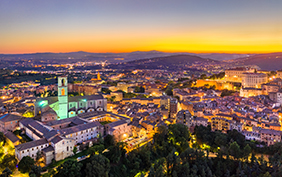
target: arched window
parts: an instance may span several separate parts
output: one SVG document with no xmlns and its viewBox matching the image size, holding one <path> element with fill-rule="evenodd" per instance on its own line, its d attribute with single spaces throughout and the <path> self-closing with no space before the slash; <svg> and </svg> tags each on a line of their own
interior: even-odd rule
<svg viewBox="0 0 282 177">
<path fill-rule="evenodd" d="M 61 82 L 62 82 L 62 86 L 65 86 L 65 79 L 62 79 Z"/>
<path fill-rule="evenodd" d="M 65 95 L 65 89 L 63 87 L 61 90 L 61 95 Z"/>
</svg>

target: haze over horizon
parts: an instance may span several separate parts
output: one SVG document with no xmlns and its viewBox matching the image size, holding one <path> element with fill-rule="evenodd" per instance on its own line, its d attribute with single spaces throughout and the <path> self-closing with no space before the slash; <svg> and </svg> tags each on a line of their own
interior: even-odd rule
<svg viewBox="0 0 282 177">
<path fill-rule="evenodd" d="M 95 53 L 114 53 L 138 51 L 149 51 L 154 50 L 166 52 L 216 53 L 259 53 L 282 52 L 282 25 L 281 21 L 282 13 L 282 1 L 269 0 L 229 1 L 220 0 L 214 1 L 205 0 L 197 1 L 190 0 L 164 1 L 159 0 L 151 1 L 133 1 L 125 0 L 117 1 L 113 0 L 101 1 L 86 0 L 82 2 L 73 0 L 45 1 L 25 0 L 27 1 L 14 0 L 14 1 L 0 1 L 0 53 L 7 54 L 58 52 L 66 52 L 85 51 Z"/>
</svg>

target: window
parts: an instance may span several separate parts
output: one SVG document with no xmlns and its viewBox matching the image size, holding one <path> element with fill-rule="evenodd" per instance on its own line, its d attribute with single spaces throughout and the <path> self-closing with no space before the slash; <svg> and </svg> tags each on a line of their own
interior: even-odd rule
<svg viewBox="0 0 282 177">
<path fill-rule="evenodd" d="M 65 95 L 65 89 L 63 87 L 61 90 L 61 95 Z"/>
<path fill-rule="evenodd" d="M 21 152 L 24 153 L 24 151 Z"/>
<path fill-rule="evenodd" d="M 69 147 L 67 145 L 67 151 L 69 151 Z"/>
</svg>

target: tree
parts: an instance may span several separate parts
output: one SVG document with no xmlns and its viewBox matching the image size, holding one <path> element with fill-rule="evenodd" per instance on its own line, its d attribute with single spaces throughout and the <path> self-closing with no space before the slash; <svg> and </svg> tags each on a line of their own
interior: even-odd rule
<svg viewBox="0 0 282 177">
<path fill-rule="evenodd" d="M 17 160 L 14 155 L 6 154 L 8 155 L 5 155 L 2 161 L 2 163 L 0 163 L 1 168 L 8 168 L 13 171 L 16 169 Z"/>
<path fill-rule="evenodd" d="M 0 142 L 2 145 L 3 147 L 5 145 L 6 139 L 3 132 L 0 132 Z"/>
<path fill-rule="evenodd" d="M 9 168 L 5 168 L 0 176 L 1 177 L 11 177 L 9 176 L 13 173 L 12 172 Z"/>
<path fill-rule="evenodd" d="M 241 156 L 241 151 L 239 146 L 235 140 L 234 142 L 230 144 L 229 149 L 230 155 L 231 155 L 236 159 L 240 158 Z"/>
<path fill-rule="evenodd" d="M 172 86 L 168 86 L 167 88 L 166 86 L 165 94 L 168 95 L 173 96 L 173 91 L 171 90 L 173 90 Z"/>
<path fill-rule="evenodd" d="M 98 153 L 98 154 L 102 153 L 105 149 L 104 145 L 102 144 L 98 144 L 100 145 L 95 145 L 89 148 L 88 150 L 89 154 L 94 154 Z"/>
<path fill-rule="evenodd" d="M 104 139 L 104 142 L 105 148 L 109 148 L 107 147 L 112 146 L 115 144 L 114 137 L 113 136 L 108 134 Z"/>
<path fill-rule="evenodd" d="M 42 156 L 42 155 L 41 151 L 38 150 L 36 154 L 36 162 L 38 162 Z"/>
<path fill-rule="evenodd" d="M 81 176 L 81 172 L 80 171 L 82 166 L 83 165 L 75 160 L 68 160 L 66 161 L 57 168 L 58 172 L 56 175 L 53 176 L 58 177 L 79 177 Z"/>
<path fill-rule="evenodd" d="M 32 158 L 28 156 L 24 156 L 21 160 L 18 165 L 18 168 L 20 172 L 25 173 L 30 172 L 31 168 L 34 164 L 35 163 L 33 159 Z"/>
<path fill-rule="evenodd" d="M 77 148 L 78 147 L 74 146 L 73 151 L 74 154 L 78 153 L 77 152 Z"/>
<path fill-rule="evenodd" d="M 170 124 L 168 130 L 168 138 L 169 142 L 173 144 L 179 153 L 185 150 L 189 146 L 188 142 L 190 138 L 190 133 L 187 127 L 188 126 L 186 126 L 182 124 Z"/>
<path fill-rule="evenodd" d="M 31 167 L 31 171 L 29 172 L 29 176 L 32 177 L 40 177 L 41 175 L 42 168 L 39 166 L 34 165 Z"/>
<path fill-rule="evenodd" d="M 207 75 L 205 74 L 201 74 L 200 79 L 206 79 L 207 77 Z"/>
<path fill-rule="evenodd" d="M 248 162 L 248 158 L 251 152 L 251 148 L 248 143 L 244 148 L 243 151 L 243 155 L 247 162 Z"/>
<path fill-rule="evenodd" d="M 105 156 L 101 155 L 95 155 L 90 157 L 90 163 L 89 161 L 86 165 L 85 172 L 87 177 L 108 177 L 108 174 L 110 170 L 110 161 Z"/>
</svg>

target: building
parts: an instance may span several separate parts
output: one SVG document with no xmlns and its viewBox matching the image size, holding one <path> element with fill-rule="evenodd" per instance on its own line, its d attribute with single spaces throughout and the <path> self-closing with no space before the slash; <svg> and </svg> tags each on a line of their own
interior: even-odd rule
<svg viewBox="0 0 282 177">
<path fill-rule="evenodd" d="M 247 72 L 251 72 L 251 70 L 247 70 L 246 68 L 232 68 L 234 69 L 229 69 L 225 70 L 225 79 L 226 81 L 235 82 L 242 82 L 243 74 Z"/>
<path fill-rule="evenodd" d="M 208 125 L 208 119 L 200 117 L 196 117 L 192 119 L 192 126 L 200 126 L 201 125 L 207 127 Z"/>
<path fill-rule="evenodd" d="M 277 78 L 278 78 L 282 79 L 282 70 L 278 70 L 280 71 L 277 71 Z"/>
<path fill-rule="evenodd" d="M 170 117 L 175 117 L 178 111 L 178 100 L 175 98 L 170 98 L 169 107 L 169 113 Z"/>
<path fill-rule="evenodd" d="M 276 92 L 270 92 L 269 94 L 269 98 L 273 101 L 277 103 L 278 103 L 282 104 L 282 92 L 280 91 Z"/>
<path fill-rule="evenodd" d="M 261 85 L 267 82 L 267 75 L 263 73 L 243 73 L 242 78 L 242 87 L 260 88 L 261 88 Z"/>
<path fill-rule="evenodd" d="M 108 134 L 114 136 L 115 140 L 117 141 L 121 141 L 131 136 L 132 136 L 131 125 L 129 125 L 127 121 L 123 120 L 122 121 L 118 121 L 110 123 L 105 125 L 105 130 L 107 135 Z"/>
<path fill-rule="evenodd" d="M 35 107 L 34 112 L 35 116 L 39 114 L 43 115 L 43 112 L 48 111 L 46 110 L 50 111 L 50 107 L 57 115 L 56 119 L 64 119 L 69 117 L 73 117 L 77 115 L 85 112 L 98 111 L 106 111 L 107 109 L 107 101 L 102 95 L 98 94 L 94 95 L 80 96 L 68 97 L 68 86 L 67 77 L 63 76 L 64 77 L 58 77 L 58 96 L 56 97 L 37 98 L 35 103 Z M 43 120 L 44 122 L 46 118 L 46 121 L 51 120 L 45 117 L 44 115 Z"/>
<path fill-rule="evenodd" d="M 281 133 L 282 133 L 281 131 L 266 129 L 261 129 L 260 131 L 260 135 L 261 141 L 265 142 L 268 146 L 271 145 L 272 145 L 277 142 L 281 142 Z"/>
<path fill-rule="evenodd" d="M 226 131 L 230 130 L 230 125 L 231 121 L 224 118 L 215 117 L 211 119 L 211 127 L 212 131 L 219 130 L 224 132 L 228 132 Z"/>
<path fill-rule="evenodd" d="M 262 84 L 261 86 L 263 94 L 267 95 L 271 92 L 278 92 L 280 88 L 280 86 L 276 84 L 272 84 L 268 83 L 266 84 Z"/>
<path fill-rule="evenodd" d="M 112 113 L 102 111 L 100 112 L 89 112 L 80 114 L 74 117 L 63 119 L 50 121 L 44 124 L 43 123 L 30 118 L 24 119 L 19 122 L 19 126 L 24 133 L 29 137 L 34 140 L 32 141 L 15 146 L 15 150 L 17 159 L 20 160 L 25 156 L 29 156 L 35 159 L 38 153 L 42 153 L 46 164 L 51 163 L 52 159 L 57 160 L 55 161 L 61 160 L 69 156 L 73 155 L 73 148 L 83 143 L 88 143 L 90 147 L 94 141 L 96 141 L 98 137 L 103 136 L 105 132 L 114 136 L 118 142 L 119 141 L 131 135 L 131 126 L 129 125 L 130 119 L 126 117 L 117 115 Z M 104 131 L 104 126 L 99 122 L 112 122 L 105 125 L 107 131 Z"/>
<path fill-rule="evenodd" d="M 19 122 L 22 118 L 23 117 L 13 114 L 5 114 L 0 117 L 0 132 L 6 132 L 8 130 L 13 131 L 19 126 Z"/>
<path fill-rule="evenodd" d="M 242 87 L 240 90 L 240 96 L 243 97 L 248 97 L 261 95 L 263 94 L 263 90 L 259 88 L 250 88 Z"/>
<path fill-rule="evenodd" d="M 97 92 L 101 92 L 101 87 L 91 85 L 77 84 L 68 84 L 68 88 L 69 92 L 78 92 L 80 94 L 89 95 L 93 95 L 99 93 Z"/>
<path fill-rule="evenodd" d="M 185 125 L 189 128 L 191 127 L 192 123 L 192 116 L 189 110 L 182 110 L 178 112 L 176 116 L 176 123 L 184 124 Z"/>
</svg>

